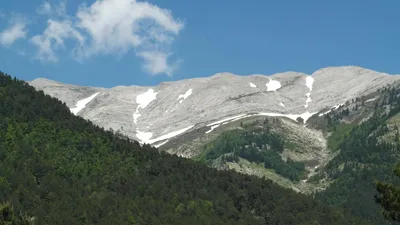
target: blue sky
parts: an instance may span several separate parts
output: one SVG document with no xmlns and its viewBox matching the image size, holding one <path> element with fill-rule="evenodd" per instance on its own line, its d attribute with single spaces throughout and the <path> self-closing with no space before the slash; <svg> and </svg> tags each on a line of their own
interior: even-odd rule
<svg viewBox="0 0 400 225">
<path fill-rule="evenodd" d="M 73 84 L 110 87 L 118 85 L 155 85 L 161 82 L 187 78 L 209 76 L 219 72 L 230 72 L 243 75 L 256 73 L 267 74 L 288 71 L 311 73 L 322 67 L 342 65 L 356 65 L 393 74 L 400 74 L 400 13 L 400 0 L 377 1 L 367 0 L 339 0 L 331 1 L 311 0 L 299 1 L 295 0 L 265 1 L 209 0 L 196 1 L 180 0 L 159 0 L 149 1 L 119 0 L 85 1 L 85 5 L 76 0 L 23 0 L 3 1 L 0 10 L 0 70 L 25 80 L 43 77 Z"/>
</svg>

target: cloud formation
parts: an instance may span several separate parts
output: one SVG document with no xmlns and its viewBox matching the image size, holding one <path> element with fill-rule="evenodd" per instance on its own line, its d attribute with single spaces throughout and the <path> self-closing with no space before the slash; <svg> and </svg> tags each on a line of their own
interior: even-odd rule
<svg viewBox="0 0 400 225">
<path fill-rule="evenodd" d="M 19 39 L 23 39 L 26 38 L 27 33 L 26 24 L 24 20 L 17 18 L 13 18 L 10 22 L 9 26 L 4 30 L 0 33 L 0 44 L 4 46 L 9 46 Z"/>
<path fill-rule="evenodd" d="M 56 21 L 49 18 L 47 27 L 41 35 L 32 36 L 31 41 L 38 49 L 37 58 L 42 61 L 49 61 L 56 62 L 58 59 L 54 51 L 61 50 L 65 50 L 65 43 L 64 45 L 65 40 L 70 39 L 76 41 L 80 48 L 84 44 L 85 38 L 82 34 L 73 27 L 72 22 L 68 20 L 60 21 Z"/>
<path fill-rule="evenodd" d="M 57 6 L 50 5 L 47 1 L 37 9 L 38 14 L 49 16 L 46 29 L 40 34 L 36 35 L 31 38 L 31 42 L 37 47 L 37 60 L 55 62 L 58 60 L 58 52 L 67 50 L 68 48 L 73 57 L 78 60 L 83 60 L 98 55 L 121 55 L 133 50 L 137 56 L 141 57 L 144 62 L 143 69 L 152 75 L 163 74 L 172 75 L 173 70 L 177 68 L 178 62 L 170 62 L 169 58 L 172 54 L 170 47 L 172 43 L 184 27 L 184 23 L 174 18 L 169 10 L 163 9 L 155 5 L 145 2 L 133 0 L 96 0 L 92 5 L 81 5 L 73 16 L 66 15 L 65 4 L 61 4 Z"/>
<path fill-rule="evenodd" d="M 61 16 L 65 15 L 66 11 L 66 6 L 65 2 L 61 2 L 57 5 L 50 4 L 50 2 L 49 1 L 45 1 L 39 8 L 37 8 L 36 12 L 40 15 L 54 16 L 55 15 Z"/>
<path fill-rule="evenodd" d="M 172 74 L 179 66 L 179 65 L 182 61 L 183 60 L 179 60 L 171 64 L 169 63 L 168 62 L 169 55 L 165 55 L 167 54 L 162 52 L 156 51 L 143 51 L 136 54 L 141 57 L 145 60 L 145 64 L 143 66 L 144 70 L 151 74 L 157 74 L 164 73 L 168 75 L 168 76 L 172 76 Z"/>
</svg>

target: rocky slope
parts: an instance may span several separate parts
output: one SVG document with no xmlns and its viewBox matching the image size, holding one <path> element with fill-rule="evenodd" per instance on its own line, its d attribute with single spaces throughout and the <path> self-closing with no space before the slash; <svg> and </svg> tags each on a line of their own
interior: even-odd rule
<svg viewBox="0 0 400 225">
<path fill-rule="evenodd" d="M 112 129 L 134 139 L 154 145 L 167 152 L 196 160 L 201 160 L 218 169 L 232 169 L 239 172 L 268 178 L 283 186 L 306 193 L 311 193 L 329 186 L 331 179 L 320 179 L 316 182 L 315 176 L 322 176 L 318 173 L 339 153 L 332 150 L 328 142 L 330 132 L 325 131 L 327 113 L 339 111 L 344 108 L 353 109 L 346 119 L 350 123 L 358 123 L 368 118 L 374 110 L 375 101 L 379 96 L 378 89 L 399 82 L 400 77 L 353 66 L 342 67 L 331 67 L 318 70 L 311 75 L 293 72 L 280 73 L 269 76 L 261 75 L 240 76 L 228 73 L 221 73 L 205 78 L 197 78 L 165 83 L 152 87 L 128 86 L 119 86 L 108 89 L 104 88 L 76 86 L 40 78 L 29 82 L 33 87 L 65 102 L 72 112 L 108 129 Z M 288 159 L 304 165 L 305 169 L 297 174 L 302 178 L 296 180 L 290 179 L 275 169 L 242 157 L 234 161 L 222 160 L 238 150 L 224 148 L 224 153 L 218 153 L 218 157 L 211 160 L 203 158 L 207 151 L 204 146 L 214 143 L 221 136 L 238 129 L 243 129 L 243 123 L 255 123 L 248 129 L 259 128 L 266 130 L 265 123 L 259 123 L 269 117 L 274 117 L 273 122 L 269 122 L 273 132 L 279 135 L 285 143 L 284 150 L 277 156 L 282 159 L 280 166 L 288 168 Z M 279 158 L 272 159 L 278 163 Z"/>
<path fill-rule="evenodd" d="M 166 82 L 153 87 L 129 86 L 119 86 L 108 89 L 95 87 L 85 87 L 66 84 L 41 78 L 28 82 L 35 88 L 44 92 L 65 102 L 72 112 L 108 129 L 110 128 L 142 142 L 151 143 L 158 146 L 167 142 L 170 138 L 198 128 L 207 127 L 206 133 L 225 122 L 238 119 L 252 115 L 283 116 L 295 120 L 300 116 L 305 122 L 313 115 L 343 103 L 354 98 L 374 92 L 380 87 L 390 84 L 399 80 L 400 76 L 393 76 L 354 66 L 327 67 L 319 70 L 310 75 L 294 72 L 277 73 L 269 76 L 261 75 L 240 76 L 229 73 L 219 73 L 207 78 L 188 79 L 174 82 Z"/>
</svg>

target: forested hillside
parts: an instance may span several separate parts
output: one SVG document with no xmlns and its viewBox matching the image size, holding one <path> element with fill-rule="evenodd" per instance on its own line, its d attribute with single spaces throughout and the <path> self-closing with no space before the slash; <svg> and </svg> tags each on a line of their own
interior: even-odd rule
<svg viewBox="0 0 400 225">
<path fill-rule="evenodd" d="M 221 161 L 234 162 L 238 162 L 240 158 L 246 159 L 250 162 L 261 163 L 265 168 L 274 170 L 278 174 L 293 181 L 300 181 L 301 176 L 304 176 L 305 172 L 305 165 L 301 162 L 296 162 L 290 159 L 286 160 L 283 160 L 280 154 L 284 151 L 285 143 L 283 136 L 271 131 L 271 125 L 268 124 L 268 119 L 264 117 L 263 122 L 257 121 L 250 123 L 241 123 L 241 129 L 230 130 L 221 134 L 220 136 L 211 142 L 205 145 L 200 155 L 195 158 L 208 164 L 210 164 L 216 159 L 221 157 Z"/>
<path fill-rule="evenodd" d="M 380 98 L 375 101 L 372 108 L 373 113 L 368 120 L 360 121 L 364 116 L 358 118 L 354 115 L 361 114 L 363 109 L 364 101 L 358 101 L 351 107 L 345 107 L 338 111 L 326 115 L 326 119 L 328 132 L 332 132 L 328 142 L 333 151 L 339 151 L 339 153 L 320 174 L 312 178 L 311 182 L 321 179 L 321 176 L 334 181 L 326 190 L 316 194 L 316 198 L 328 204 L 343 207 L 345 210 L 374 222 L 374 224 L 392 224 L 381 215 L 381 207 L 375 202 L 374 195 L 376 192 L 375 181 L 380 180 L 399 184 L 398 179 L 393 175 L 393 170 L 400 158 L 400 142 L 399 135 L 398 120 L 400 109 L 400 87 L 390 87 L 379 90 Z M 357 118 L 350 123 L 344 122 L 353 116 Z"/>
<path fill-rule="evenodd" d="M 310 198 L 279 187 L 266 180 L 243 175 L 229 171 L 218 171 L 200 163 L 170 155 L 160 153 L 149 145 L 140 146 L 138 143 L 116 135 L 110 131 L 106 131 L 79 117 L 73 116 L 69 109 L 58 100 L 35 90 L 26 83 L 4 74 L 0 75 L 0 202 L 11 202 L 16 212 L 24 212 L 30 217 L 34 217 L 35 224 L 67 224 L 71 225 L 80 224 L 175 224 L 304 224 L 367 224 L 354 217 L 319 203 Z"/>
</svg>

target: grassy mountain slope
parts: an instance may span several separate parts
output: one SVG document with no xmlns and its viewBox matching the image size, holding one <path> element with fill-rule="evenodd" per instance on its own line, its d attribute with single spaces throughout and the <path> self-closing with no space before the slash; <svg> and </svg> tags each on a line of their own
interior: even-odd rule
<svg viewBox="0 0 400 225">
<path fill-rule="evenodd" d="M 238 174 L 230 171 L 220 171 L 208 167 L 201 163 L 167 154 L 161 154 L 154 148 L 148 145 L 141 146 L 137 143 L 104 130 L 81 118 L 73 116 L 67 107 L 56 99 L 36 91 L 26 83 L 4 74 L 0 74 L 0 201 L 4 202 L 9 201 L 17 211 L 24 211 L 40 225 L 49 224 L 164 224 L 304 224 L 361 224 L 357 219 L 338 210 L 321 204 L 308 197 L 280 187 L 266 180 Z"/>
</svg>

